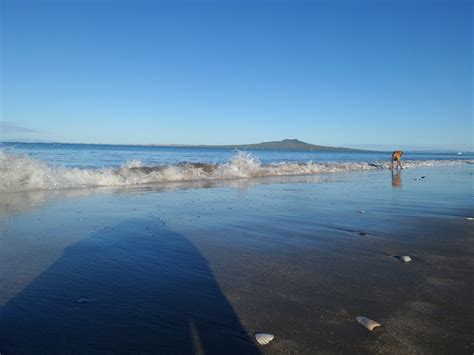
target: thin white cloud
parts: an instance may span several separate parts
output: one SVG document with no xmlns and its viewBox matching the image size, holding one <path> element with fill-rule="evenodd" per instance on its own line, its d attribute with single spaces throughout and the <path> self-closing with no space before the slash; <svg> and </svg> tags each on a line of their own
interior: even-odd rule
<svg viewBox="0 0 474 355">
<path fill-rule="evenodd" d="M 9 121 L 0 121 L 0 134 L 38 134 L 45 133 L 38 130 L 29 128 L 21 125 L 17 123 Z"/>
</svg>

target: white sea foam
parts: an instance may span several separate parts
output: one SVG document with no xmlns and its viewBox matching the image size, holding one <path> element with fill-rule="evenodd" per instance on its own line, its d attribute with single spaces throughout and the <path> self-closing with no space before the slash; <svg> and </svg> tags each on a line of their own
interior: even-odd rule
<svg viewBox="0 0 474 355">
<path fill-rule="evenodd" d="M 140 161 L 130 161 L 118 168 L 109 168 L 91 169 L 81 168 L 51 167 L 41 160 L 33 159 L 25 155 L 9 153 L 0 150 L 0 192 L 12 192 L 42 190 L 69 189 L 89 187 L 108 186 L 119 186 L 168 182 L 233 179 L 272 176 L 282 176 L 315 174 L 348 171 L 384 169 L 388 168 L 389 162 L 331 162 L 327 163 L 305 162 L 262 164 L 257 157 L 249 153 L 239 152 L 227 163 L 219 164 L 195 163 L 181 163 L 173 165 L 146 166 Z M 404 161 L 404 166 L 408 168 L 444 165 L 453 165 L 469 163 L 474 164 L 474 160 L 418 160 L 416 161 Z"/>
</svg>

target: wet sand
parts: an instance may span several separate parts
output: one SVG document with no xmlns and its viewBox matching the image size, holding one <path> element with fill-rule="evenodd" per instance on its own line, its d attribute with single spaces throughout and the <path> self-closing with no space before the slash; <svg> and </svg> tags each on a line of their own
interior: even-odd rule
<svg viewBox="0 0 474 355">
<path fill-rule="evenodd" d="M 389 171 L 355 172 L 314 176 L 151 186 L 117 190 L 103 189 L 3 195 L 0 210 L 0 349 L 1 354 L 162 353 L 295 353 L 471 354 L 474 350 L 473 320 L 474 222 L 465 217 L 474 217 L 472 164 L 463 166 L 408 169 L 392 177 Z M 383 325 L 372 333 L 354 321 L 358 314 L 379 321 Z M 260 346 L 254 342 L 253 333 L 262 331 L 276 334 L 270 345 Z M 410 255 L 414 261 L 405 264 L 396 259 L 396 255 Z"/>
</svg>

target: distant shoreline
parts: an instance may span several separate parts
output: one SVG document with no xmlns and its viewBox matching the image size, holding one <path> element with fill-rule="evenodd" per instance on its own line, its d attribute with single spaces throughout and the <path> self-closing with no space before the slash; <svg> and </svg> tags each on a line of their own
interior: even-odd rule
<svg viewBox="0 0 474 355">
<path fill-rule="evenodd" d="M 361 149 L 340 147 L 316 146 L 314 147 L 323 147 L 324 149 L 299 148 L 298 149 L 258 147 L 258 145 L 271 142 L 266 142 L 254 144 L 207 145 L 203 144 L 132 144 L 110 143 L 83 143 L 59 142 L 15 141 L 10 140 L 8 141 L 0 141 L 0 144 L 30 144 L 53 145 L 71 145 L 94 146 L 107 146 L 111 147 L 115 146 L 128 147 L 153 147 L 172 148 L 223 149 L 232 149 L 243 150 L 252 149 L 256 150 L 295 151 L 310 151 L 333 152 L 342 152 L 389 153 L 394 151 L 389 149 Z M 431 149 L 424 150 L 420 149 L 413 150 L 411 149 L 404 149 L 405 153 L 449 154 L 454 154 L 461 152 L 464 154 L 472 154 L 474 151 L 467 150 Z M 307 144 L 311 146 L 315 145 Z"/>
<path fill-rule="evenodd" d="M 207 145 L 203 144 L 199 145 L 185 144 L 118 144 L 96 143 L 75 143 L 53 142 L 31 142 L 9 141 L 1 141 L 2 144 L 33 144 L 56 145 L 77 145 L 100 146 L 113 146 L 136 147 L 154 147 L 187 148 L 221 149 L 235 149 L 244 150 L 251 149 L 256 150 L 295 151 L 309 151 L 342 152 L 383 152 L 376 150 L 354 149 L 355 148 L 337 147 L 315 145 L 300 141 L 296 139 L 284 139 L 286 140 L 246 144 L 213 145 Z"/>
</svg>

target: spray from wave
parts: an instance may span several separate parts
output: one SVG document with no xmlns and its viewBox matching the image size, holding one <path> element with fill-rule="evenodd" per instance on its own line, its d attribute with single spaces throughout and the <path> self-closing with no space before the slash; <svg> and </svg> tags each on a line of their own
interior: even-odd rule
<svg viewBox="0 0 474 355">
<path fill-rule="evenodd" d="M 335 162 L 329 163 L 303 162 L 262 164 L 258 158 L 250 153 L 238 152 L 229 162 L 220 164 L 196 163 L 189 163 L 185 162 L 172 165 L 144 166 L 140 161 L 132 160 L 117 168 L 86 169 L 82 168 L 52 167 L 43 162 L 24 155 L 9 153 L 0 150 L 0 192 L 13 192 L 43 190 L 70 189 L 90 187 L 109 186 L 120 186 L 169 182 L 212 180 L 220 180 L 259 177 L 303 175 L 348 171 L 384 169 L 388 168 L 388 162 Z M 470 160 L 425 160 L 421 161 L 404 161 L 405 167 L 411 167 L 445 165 L 455 165 L 474 162 Z"/>
</svg>

